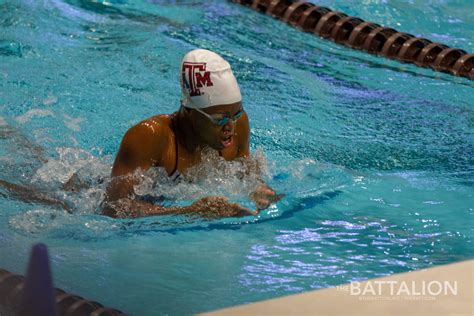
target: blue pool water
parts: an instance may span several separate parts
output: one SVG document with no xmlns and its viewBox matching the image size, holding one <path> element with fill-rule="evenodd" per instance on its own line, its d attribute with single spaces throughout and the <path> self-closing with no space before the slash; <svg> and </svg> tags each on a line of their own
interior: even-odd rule
<svg viewBox="0 0 474 316">
<path fill-rule="evenodd" d="M 184 1 L 0 0 L 0 180 L 32 187 L 69 202 L 74 208 L 73 215 L 53 207 L 18 201 L 5 189 L 0 189 L 0 267 L 23 275 L 30 246 L 40 240 L 49 246 L 55 280 L 55 286 L 136 315 L 189 314 L 286 295 L 394 273 L 409 271 L 473 258 L 473 164 L 474 82 L 354 51 L 301 32 L 268 17 L 225 1 Z M 256 160 L 266 164 L 268 183 L 286 197 L 256 218 L 206 220 L 176 216 L 119 221 L 98 215 L 98 208 L 122 134 L 135 123 L 154 114 L 175 112 L 179 104 L 178 66 L 184 53 L 197 47 L 215 50 L 231 62 L 242 91 L 251 126 L 251 147 Z M 367 2 L 321 0 L 317 4 L 473 52 L 474 24 L 470 1 L 373 1 Z M 236 178 L 236 164 L 203 165 L 204 181 L 174 187 L 161 180 L 153 190 L 150 185 L 160 174 L 159 169 L 148 172 L 140 191 L 152 194 L 164 193 L 183 204 L 206 195 L 222 194 L 251 207 L 244 197 L 249 186 Z M 62 186 L 75 173 L 85 187 L 75 192 L 65 191 Z"/>
</svg>

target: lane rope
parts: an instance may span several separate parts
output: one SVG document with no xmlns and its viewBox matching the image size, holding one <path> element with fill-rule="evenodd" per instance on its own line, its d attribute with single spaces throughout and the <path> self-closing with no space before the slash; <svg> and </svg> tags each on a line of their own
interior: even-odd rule
<svg viewBox="0 0 474 316">
<path fill-rule="evenodd" d="M 402 62 L 414 64 L 421 67 L 428 67 L 434 70 L 468 78 L 474 81 L 474 55 L 458 48 L 452 48 L 444 44 L 433 42 L 425 38 L 418 38 L 411 34 L 398 31 L 392 28 L 382 26 L 376 23 L 367 22 L 358 17 L 349 16 L 343 12 L 339 12 L 307 2 L 290 0 L 230 0 L 235 3 L 250 7 L 259 12 L 269 15 L 303 31 L 312 33 L 323 38 L 329 39 L 339 44 L 376 55 L 382 56 Z"/>
</svg>

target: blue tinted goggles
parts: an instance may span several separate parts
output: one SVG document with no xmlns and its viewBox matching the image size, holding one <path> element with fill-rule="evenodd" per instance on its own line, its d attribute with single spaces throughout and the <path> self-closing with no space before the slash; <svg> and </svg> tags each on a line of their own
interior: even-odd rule
<svg viewBox="0 0 474 316">
<path fill-rule="evenodd" d="M 226 125 L 231 119 L 235 124 L 237 120 L 238 119 L 242 116 L 244 112 L 243 108 L 242 108 L 236 113 L 233 116 L 229 116 L 220 114 L 213 114 L 211 115 L 206 113 L 200 109 L 198 108 L 192 108 L 208 118 L 212 123 L 216 125 L 222 126 Z"/>
</svg>

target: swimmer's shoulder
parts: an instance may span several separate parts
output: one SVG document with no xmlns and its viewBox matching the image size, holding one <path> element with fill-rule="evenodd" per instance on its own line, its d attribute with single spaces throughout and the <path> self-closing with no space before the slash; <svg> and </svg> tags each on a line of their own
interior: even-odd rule
<svg viewBox="0 0 474 316">
<path fill-rule="evenodd" d="M 129 129 L 126 134 L 139 134 L 145 136 L 165 136 L 170 133 L 173 134 L 173 130 L 171 125 L 173 120 L 171 119 L 172 115 L 163 114 L 159 114 L 146 119 L 138 123 Z"/>
<path fill-rule="evenodd" d="M 172 115 L 160 114 L 146 119 L 131 127 L 125 134 L 122 141 L 122 146 L 127 145 L 135 147 L 139 147 L 148 151 L 153 151 L 157 150 L 160 151 L 168 146 L 170 141 L 175 136 L 171 125 L 172 119 Z"/>
</svg>

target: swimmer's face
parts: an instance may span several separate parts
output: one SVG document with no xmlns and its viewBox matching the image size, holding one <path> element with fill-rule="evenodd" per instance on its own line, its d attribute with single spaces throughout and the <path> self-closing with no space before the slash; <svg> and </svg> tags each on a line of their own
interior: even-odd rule
<svg viewBox="0 0 474 316">
<path fill-rule="evenodd" d="M 238 121 L 243 115 L 243 110 L 241 102 L 224 105 L 219 105 L 200 110 L 205 113 L 201 113 L 193 108 L 193 111 L 194 120 L 201 140 L 207 145 L 214 149 L 219 150 L 224 149 L 233 145 L 234 141 L 235 128 Z"/>
</svg>

